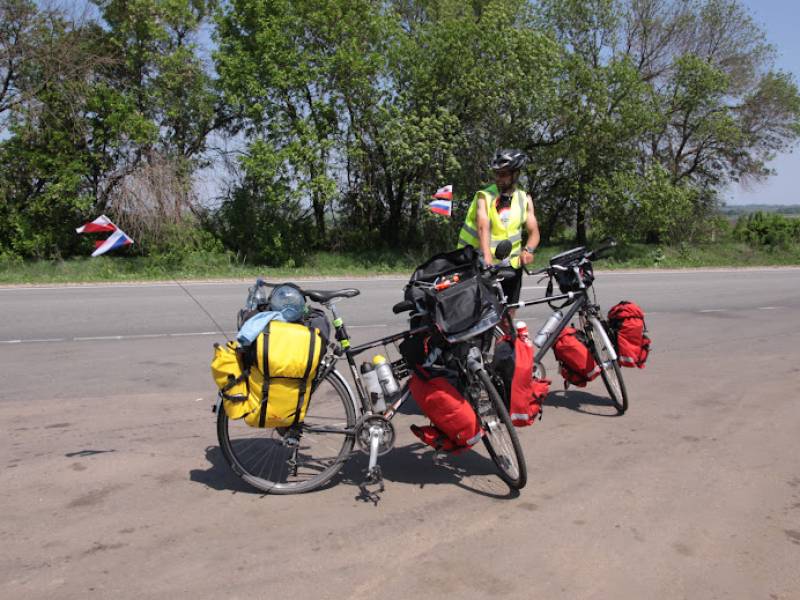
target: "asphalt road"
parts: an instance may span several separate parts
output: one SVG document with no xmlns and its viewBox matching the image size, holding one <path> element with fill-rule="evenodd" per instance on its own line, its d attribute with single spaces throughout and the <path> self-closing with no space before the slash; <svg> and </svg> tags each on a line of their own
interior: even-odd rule
<svg viewBox="0 0 800 600">
<path fill-rule="evenodd" d="M 655 346 L 646 370 L 624 369 L 631 400 L 629 413 L 617 418 L 600 381 L 564 393 L 557 375 L 541 422 L 520 432 L 529 467 L 529 484 L 520 494 L 510 494 L 482 448 L 437 464 L 407 429 L 422 417 L 401 414 L 396 420 L 399 446 L 382 460 L 387 489 L 377 507 L 355 499 L 366 456 L 355 455 L 332 487 L 302 496 L 266 497 L 237 480 L 218 451 L 211 405 L 216 394 L 208 369 L 213 342 L 224 339 L 210 319 L 176 284 L 21 288 L 0 289 L 0 598 L 396 598 L 453 596 L 460 598 L 800 598 L 800 393 L 800 269 L 665 272 L 597 273 L 598 300 L 606 308 L 621 299 L 633 299 L 644 307 Z M 338 305 L 357 343 L 400 330 L 405 322 L 389 310 L 401 297 L 401 279 L 309 282 L 315 288 L 359 287 L 363 295 Z M 185 287 L 228 333 L 246 293 L 247 283 L 204 283 Z M 542 307 L 520 311 L 533 331 L 548 316 Z M 523 298 L 543 295 L 535 281 L 526 281 Z"/>
</svg>

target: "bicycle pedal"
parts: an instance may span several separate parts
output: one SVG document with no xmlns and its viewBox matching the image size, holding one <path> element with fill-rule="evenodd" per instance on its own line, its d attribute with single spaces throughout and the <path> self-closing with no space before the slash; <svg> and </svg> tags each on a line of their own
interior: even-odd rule
<svg viewBox="0 0 800 600">
<path fill-rule="evenodd" d="M 380 498 L 380 494 L 384 492 L 385 488 L 380 467 L 377 465 L 367 473 L 363 481 L 359 484 L 360 494 L 358 498 L 367 501 L 371 501 L 376 507 Z M 372 490 L 369 488 L 376 485 L 378 489 Z"/>
</svg>

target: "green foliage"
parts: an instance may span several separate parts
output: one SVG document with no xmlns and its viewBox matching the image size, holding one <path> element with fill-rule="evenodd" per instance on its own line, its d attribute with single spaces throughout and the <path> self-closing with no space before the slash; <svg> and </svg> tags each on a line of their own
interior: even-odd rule
<svg viewBox="0 0 800 600">
<path fill-rule="evenodd" d="M 765 247 L 769 249 L 787 249 L 800 244 L 800 219 L 787 217 L 779 214 L 758 211 L 738 219 L 733 231 L 734 238 L 755 247 Z"/>
<path fill-rule="evenodd" d="M 289 190 L 281 186 L 279 182 L 250 181 L 237 187 L 214 215 L 212 227 L 225 246 L 235 254 L 240 261 L 277 267 L 284 266 L 301 266 L 310 252 L 312 245 L 313 225 L 311 219 L 292 197 Z"/>
<path fill-rule="evenodd" d="M 741 0 L 423 0 L 228 0 L 93 0 L 97 15 L 77 23 L 65 11 L 28 0 L 4 0 L 0 10 L 0 255 L 45 258 L 87 253 L 92 242 L 73 233 L 77 225 L 104 212 L 121 223 L 139 242 L 130 255 L 151 253 L 154 261 L 177 268 L 195 255 L 226 256 L 220 245 L 248 261 L 272 265 L 300 264 L 316 249 L 384 248 L 405 256 L 451 248 L 475 190 L 488 183 L 487 161 L 497 147 L 520 147 L 532 157 L 521 182 L 533 197 L 544 240 L 584 241 L 607 232 L 630 242 L 656 242 L 662 250 L 645 260 L 659 263 L 701 241 L 726 241 L 731 234 L 724 221 L 714 218 L 720 191 L 730 183 L 769 177 L 768 160 L 794 146 L 800 136 L 800 92 L 792 75 L 773 69 L 774 52 Z M 201 221 L 194 175 L 214 162 L 209 140 L 214 133 L 214 147 L 227 148 L 227 174 L 215 167 L 225 201 Z M 792 243 L 791 227 L 763 221 L 737 226 L 737 239 L 772 249 Z M 431 191 L 447 183 L 455 187 L 454 215 L 449 221 L 428 212 Z M 216 44 L 211 65 L 203 46 L 208 23 Z"/>
</svg>

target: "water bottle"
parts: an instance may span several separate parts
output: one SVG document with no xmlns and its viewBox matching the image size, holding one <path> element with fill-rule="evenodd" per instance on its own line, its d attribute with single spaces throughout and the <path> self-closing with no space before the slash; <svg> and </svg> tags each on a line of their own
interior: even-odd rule
<svg viewBox="0 0 800 600">
<path fill-rule="evenodd" d="M 515 326 L 518 338 L 524 343 L 529 346 L 533 345 L 529 337 L 528 328 L 526 322 L 520 320 L 515 323 Z"/>
<path fill-rule="evenodd" d="M 378 373 L 370 362 L 363 362 L 360 369 L 362 380 L 372 402 L 374 410 L 379 413 L 383 413 L 386 409 L 383 391 L 378 377 Z"/>
<path fill-rule="evenodd" d="M 399 386 L 393 374 L 391 366 L 387 361 L 385 357 L 381 355 L 376 355 L 373 359 L 373 365 L 384 394 L 388 398 L 393 397 L 399 390 Z"/>
<path fill-rule="evenodd" d="M 533 342 L 536 347 L 541 347 L 546 341 L 549 336 L 556 328 L 563 317 L 561 310 L 555 310 L 536 335 Z"/>
</svg>

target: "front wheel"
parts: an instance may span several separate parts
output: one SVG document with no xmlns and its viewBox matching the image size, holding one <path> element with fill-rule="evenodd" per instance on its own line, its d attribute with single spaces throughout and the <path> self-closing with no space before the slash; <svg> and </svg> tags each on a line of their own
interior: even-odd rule
<svg viewBox="0 0 800 600">
<path fill-rule="evenodd" d="M 491 458 L 498 468 L 500 477 L 513 489 L 521 489 L 527 484 L 527 469 L 521 446 L 513 424 L 502 400 L 486 371 L 481 369 L 478 373 L 480 385 L 480 395 L 477 401 L 478 412 L 482 427 L 485 431 L 483 438 L 484 443 Z"/>
<path fill-rule="evenodd" d="M 614 358 L 617 354 L 609 347 L 610 341 L 609 334 L 603 323 L 598 319 L 592 319 L 592 327 L 587 330 L 594 359 L 600 367 L 600 374 L 614 406 L 620 415 L 625 413 L 628 408 L 628 397 L 618 360 Z M 602 333 L 597 328 L 603 328 Z"/>
<path fill-rule="evenodd" d="M 230 420 L 221 406 L 217 421 L 217 431 L 221 451 L 234 472 L 253 487 L 270 494 L 291 494 L 311 491 L 325 485 L 341 468 L 344 462 L 351 454 L 355 439 L 356 414 L 351 394 L 340 374 L 332 370 L 319 384 L 312 394 L 304 421 L 295 431 L 289 428 L 254 428 L 246 424 L 244 420 Z"/>
</svg>

